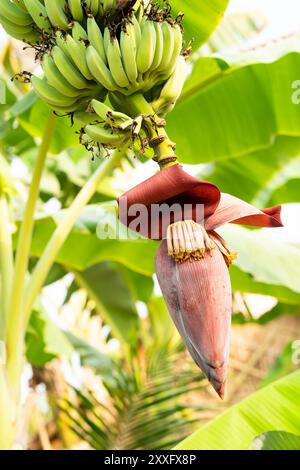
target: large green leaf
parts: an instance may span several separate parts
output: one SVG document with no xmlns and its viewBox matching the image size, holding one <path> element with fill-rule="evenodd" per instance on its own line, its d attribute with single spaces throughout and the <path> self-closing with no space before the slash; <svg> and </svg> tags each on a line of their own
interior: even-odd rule
<svg viewBox="0 0 300 470">
<path fill-rule="evenodd" d="M 109 263 L 101 263 L 81 272 L 75 272 L 75 278 L 79 286 L 86 289 L 90 298 L 95 301 L 96 309 L 103 319 L 112 327 L 112 331 L 115 337 L 135 346 L 137 341 L 139 328 L 139 320 L 133 298 L 123 273 Z"/>
<path fill-rule="evenodd" d="M 243 227 L 229 224 L 218 230 L 228 243 L 231 249 L 238 252 L 238 256 L 235 265 L 242 271 L 250 274 L 255 281 L 276 286 L 282 286 L 287 288 L 298 294 L 300 293 L 300 286 L 298 281 L 300 276 L 300 249 L 290 244 L 273 239 L 266 233 L 256 230 L 250 230 Z"/>
<path fill-rule="evenodd" d="M 279 431 L 272 431 L 270 432 L 264 433 L 259 436 L 255 439 L 251 445 L 250 449 L 253 450 L 300 450 L 300 436 L 291 433 Z"/>
<path fill-rule="evenodd" d="M 28 134 L 34 137 L 42 137 L 47 121 L 49 114 L 53 112 L 45 103 L 38 99 L 27 111 L 18 117 L 18 121 Z M 50 147 L 50 152 L 54 154 L 58 154 L 70 147 L 79 146 L 79 136 L 75 134 L 78 129 L 75 126 L 71 127 L 71 122 L 69 117 L 58 117 Z"/>
<path fill-rule="evenodd" d="M 300 370 L 270 385 L 263 388 L 247 398 L 227 410 L 222 414 L 186 439 L 176 448 L 180 450 L 245 450 L 249 448 L 254 438 L 264 432 L 276 430 L 280 430 L 300 435 Z"/>
<path fill-rule="evenodd" d="M 64 334 L 49 317 L 47 314 L 41 311 L 34 310 L 32 314 L 26 335 L 26 356 L 28 361 L 35 367 L 43 367 L 48 362 L 57 357 L 63 357 L 68 358 L 72 352 L 74 350 L 66 338 Z"/>
<path fill-rule="evenodd" d="M 285 346 L 283 350 L 277 358 L 272 366 L 268 371 L 261 382 L 259 386 L 265 386 L 277 380 L 294 371 L 300 364 L 296 364 L 296 360 L 297 348 L 298 348 L 300 352 L 300 344 L 297 346 L 297 342 L 290 342 Z"/>
<path fill-rule="evenodd" d="M 205 178 L 214 183 L 224 192 L 228 192 L 249 202 L 257 204 L 261 207 L 267 207 L 271 205 L 276 201 L 282 203 L 300 201 L 299 181 L 295 179 L 294 183 L 289 182 L 290 179 L 300 177 L 300 138 L 279 136 L 270 148 L 251 153 L 246 156 L 222 161 L 218 162 L 215 166 L 209 168 L 205 173 Z"/>
<path fill-rule="evenodd" d="M 178 153 L 182 162 L 191 163 L 199 163 L 240 157 L 261 150 L 270 148 L 277 136 L 300 137 L 300 107 L 292 103 L 292 83 L 298 75 L 300 64 L 300 53 L 293 52 L 272 63 L 251 64 L 244 67 L 230 69 L 226 72 L 217 74 L 213 82 L 203 87 L 202 73 L 198 71 L 200 84 L 185 92 L 174 110 L 168 117 L 168 130 L 171 137 L 178 145 Z"/>
<path fill-rule="evenodd" d="M 187 41 L 193 39 L 193 47 L 195 49 L 205 42 L 214 30 L 223 16 L 229 2 L 229 0 L 184 0 L 186 1 L 178 0 L 171 0 L 172 8 L 173 6 L 175 13 L 184 12 L 184 20 L 185 36 Z"/>
<path fill-rule="evenodd" d="M 233 289 L 242 293 L 251 293 L 256 294 L 267 295 L 275 297 L 282 302 L 288 304 L 290 308 L 292 306 L 290 304 L 296 304 L 293 307 L 300 304 L 300 294 L 292 291 L 291 289 L 278 285 L 269 284 L 266 282 L 259 282 L 254 279 L 251 273 L 248 273 L 242 270 L 244 269 L 238 267 L 235 260 L 235 264 L 232 265 L 230 269 L 230 273 Z M 275 317 L 277 313 L 279 315 L 285 313 L 281 310 L 278 312 L 273 312 Z M 272 313 L 271 316 L 272 319 Z"/>
<path fill-rule="evenodd" d="M 157 243 L 142 239 L 136 240 L 122 240 L 108 239 L 102 240 L 97 237 L 97 225 L 103 216 L 104 205 L 95 205 L 89 206 L 83 211 L 71 233 L 57 256 L 57 262 L 75 270 L 82 271 L 100 262 L 109 260 L 118 262 L 130 269 L 146 276 L 152 276 L 154 269 L 154 259 L 156 251 L 158 247 Z M 36 221 L 32 246 L 31 251 L 32 256 L 40 257 L 43 252 L 47 243 L 56 227 L 58 221 L 65 217 L 66 211 L 62 211 L 54 216 L 50 217 L 41 218 Z"/>
</svg>

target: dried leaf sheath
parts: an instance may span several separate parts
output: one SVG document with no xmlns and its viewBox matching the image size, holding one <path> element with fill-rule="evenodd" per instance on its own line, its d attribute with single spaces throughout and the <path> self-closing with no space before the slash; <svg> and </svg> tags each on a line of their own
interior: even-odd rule
<svg viewBox="0 0 300 470">
<path fill-rule="evenodd" d="M 212 257 L 207 251 L 203 259 L 191 262 L 178 263 L 168 256 L 166 242 L 163 241 L 156 255 L 156 269 L 157 277 L 169 310 L 175 324 L 186 344 L 192 357 L 205 374 L 219 395 L 224 397 L 229 347 L 232 301 L 230 280 L 227 266 L 222 255 L 217 248 Z"/>
</svg>

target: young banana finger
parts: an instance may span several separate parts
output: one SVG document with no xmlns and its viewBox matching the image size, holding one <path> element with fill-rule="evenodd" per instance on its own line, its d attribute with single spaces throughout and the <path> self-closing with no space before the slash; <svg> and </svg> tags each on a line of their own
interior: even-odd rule
<svg viewBox="0 0 300 470">
<path fill-rule="evenodd" d="M 91 74 L 87 65 L 86 58 L 86 47 L 82 42 L 78 42 L 74 40 L 72 36 L 68 35 L 66 37 L 66 46 L 74 64 L 85 78 L 88 80 L 92 80 L 93 78 L 92 74 Z"/>
<path fill-rule="evenodd" d="M 3 16 L 9 21 L 14 24 L 16 24 L 20 26 L 27 26 L 32 24 L 32 20 L 31 16 L 16 5 L 9 0 L 1 0 L 1 15 Z"/>
<path fill-rule="evenodd" d="M 47 54 L 45 54 L 43 58 L 42 65 L 43 70 L 48 83 L 58 91 L 67 97 L 76 98 L 80 96 L 80 90 L 70 85 L 70 84 L 59 71 L 52 57 Z"/>
<path fill-rule="evenodd" d="M 172 27 L 167 21 L 162 22 L 163 44 L 163 51 L 161 63 L 159 67 L 158 66 L 158 71 L 162 71 L 166 69 L 168 69 L 170 61 L 172 57 L 174 49 L 174 36 L 173 32 Z"/>
<path fill-rule="evenodd" d="M 87 20 L 87 30 L 89 43 L 94 47 L 105 64 L 107 64 L 107 60 L 105 51 L 104 46 L 104 42 L 102 33 L 94 17 L 90 15 Z"/>
<path fill-rule="evenodd" d="M 177 60 L 176 66 L 173 73 L 169 79 L 163 87 L 161 91 L 160 96 L 156 101 L 152 103 L 152 107 L 159 116 L 163 116 L 169 112 L 173 109 L 182 91 L 183 86 L 187 76 L 187 65 L 183 56 L 180 56 Z"/>
<path fill-rule="evenodd" d="M 81 0 L 68 0 L 68 5 L 72 16 L 76 21 L 80 22 L 83 20 L 84 16 L 84 12 Z"/>
<path fill-rule="evenodd" d="M 105 128 L 99 125 L 86 125 L 85 130 L 86 134 L 92 139 L 101 144 L 106 145 L 112 145 L 117 146 L 121 145 L 128 136 L 120 131 L 114 132 L 109 128 Z"/>
<path fill-rule="evenodd" d="M 137 55 L 137 67 L 140 74 L 146 73 L 150 68 L 153 62 L 154 57 L 155 53 L 156 43 L 156 31 L 153 22 L 149 20 L 145 20 L 142 26 L 142 34 L 140 43 L 138 48 Z"/>
<path fill-rule="evenodd" d="M 64 10 L 65 6 L 65 1 L 63 0 L 44 0 L 45 7 L 47 12 L 47 15 L 52 25 L 60 28 L 64 30 L 68 30 L 69 26 L 68 18 L 67 17 Z"/>
<path fill-rule="evenodd" d="M 47 12 L 45 6 L 38 0 L 23 0 L 26 8 L 32 19 L 38 27 L 39 28 L 44 31 L 48 31 L 48 33 L 51 29 L 51 25 L 49 21 L 47 16 Z"/>
<path fill-rule="evenodd" d="M 52 56 L 56 65 L 61 73 L 68 82 L 75 88 L 82 89 L 89 88 L 90 84 L 72 63 L 64 52 L 56 45 L 52 50 Z"/>
<path fill-rule="evenodd" d="M 46 82 L 46 81 L 34 76 L 31 77 L 31 82 L 35 91 L 39 97 L 47 103 L 52 106 L 67 107 L 74 105 L 77 99 L 73 98 L 67 97 L 59 92 L 53 87 Z"/>
<path fill-rule="evenodd" d="M 182 50 L 182 40 L 183 42 L 182 32 L 180 27 L 177 23 L 176 25 L 172 26 L 174 42 L 172 55 L 168 66 L 168 70 L 172 71 Z"/>
<path fill-rule="evenodd" d="M 150 71 L 154 71 L 160 66 L 162 59 L 163 55 L 164 43 L 163 36 L 162 27 L 160 22 L 155 22 L 154 24 L 156 35 L 156 43 L 155 52 L 152 64 L 150 70 Z"/>
<path fill-rule="evenodd" d="M 94 110 L 98 116 L 102 121 L 109 121 L 107 122 L 119 120 L 120 121 L 125 121 L 129 119 L 130 119 L 130 117 L 123 113 L 115 111 L 108 106 L 104 103 L 100 101 L 93 99 L 91 103 Z"/>
<path fill-rule="evenodd" d="M 124 68 L 128 78 L 131 83 L 135 83 L 138 77 L 138 72 L 136 60 L 136 51 L 137 51 L 135 35 L 133 26 L 129 23 L 126 27 L 126 31 L 121 30 L 120 41 L 120 46 Z"/>
<path fill-rule="evenodd" d="M 85 112 L 76 112 L 74 115 L 74 119 L 79 125 L 84 127 L 84 126 L 95 123 L 99 120 L 97 115 L 95 113 Z"/>
<path fill-rule="evenodd" d="M 75 21 L 71 24 L 72 32 L 72 38 L 78 42 L 87 40 L 88 38 L 87 32 L 85 30 L 79 23 Z"/>
<path fill-rule="evenodd" d="M 129 80 L 124 70 L 118 39 L 112 37 L 108 44 L 107 50 L 106 51 L 108 63 L 110 70 L 114 80 L 118 86 L 126 88 L 129 84 Z"/>
<path fill-rule="evenodd" d="M 94 47 L 91 45 L 87 47 L 86 54 L 87 62 L 89 69 L 95 80 L 105 88 L 110 91 L 115 91 L 119 89 L 113 78 L 111 73 L 99 55 Z"/>
</svg>

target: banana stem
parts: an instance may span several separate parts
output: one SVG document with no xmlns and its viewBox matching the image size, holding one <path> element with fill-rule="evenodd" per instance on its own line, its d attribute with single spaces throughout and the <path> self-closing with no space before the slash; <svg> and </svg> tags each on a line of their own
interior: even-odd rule
<svg viewBox="0 0 300 470">
<path fill-rule="evenodd" d="M 40 183 L 44 166 L 56 121 L 56 117 L 51 110 L 39 150 L 31 184 L 23 221 L 21 225 L 16 254 L 15 271 L 10 304 L 8 310 L 7 339 L 8 363 L 9 377 L 17 392 L 19 381 L 20 370 L 22 365 L 24 334 L 24 319 L 23 300 L 26 274 L 27 272 L 34 222 L 34 216 L 36 204 L 38 198 Z"/>
<path fill-rule="evenodd" d="M 177 164 L 177 158 L 174 151 L 175 146 L 169 138 L 163 125 L 159 125 L 161 120 L 156 114 L 150 103 L 148 103 L 145 97 L 140 92 L 124 98 L 123 99 L 125 106 L 133 118 L 139 115 L 147 115 L 150 117 L 145 119 L 145 125 L 148 135 L 150 144 L 154 151 L 155 156 L 154 160 L 159 164 L 161 169 Z"/>
<path fill-rule="evenodd" d="M 1 193 L 0 198 L 0 255 L 1 285 L 1 307 L 0 330 L 0 338 L 5 341 L 5 337 L 7 321 L 8 306 L 10 301 L 14 269 L 13 250 L 11 232 L 9 212 L 8 203 L 6 194 Z"/>
<path fill-rule="evenodd" d="M 113 154 L 109 159 L 99 166 L 90 179 L 81 190 L 70 207 L 64 220 L 60 222 L 47 245 L 43 254 L 36 266 L 29 280 L 27 294 L 25 298 L 25 308 L 24 306 L 25 322 L 23 329 L 29 320 L 32 308 L 55 259 L 71 231 L 73 226 L 83 209 L 90 200 L 96 191 L 99 184 L 108 174 L 113 167 L 117 164 L 127 151 L 127 146 L 122 149 L 115 150 Z"/>
</svg>

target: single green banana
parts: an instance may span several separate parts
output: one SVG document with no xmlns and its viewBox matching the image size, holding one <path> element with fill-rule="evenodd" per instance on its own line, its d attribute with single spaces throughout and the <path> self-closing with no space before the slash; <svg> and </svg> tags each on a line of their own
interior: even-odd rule
<svg viewBox="0 0 300 470">
<path fill-rule="evenodd" d="M 51 30 L 51 25 L 47 17 L 47 12 L 45 6 L 38 0 L 23 0 L 28 12 L 35 23 L 41 30 L 50 32 L 49 31 Z"/>
<path fill-rule="evenodd" d="M 21 26 L 27 26 L 32 24 L 32 20 L 31 16 L 16 5 L 9 0 L 1 0 L 1 15 L 3 16 L 9 21 L 14 24 Z"/>
<path fill-rule="evenodd" d="M 133 26 L 135 35 L 136 45 L 139 45 L 141 40 L 141 29 L 140 24 L 135 15 L 131 18 L 131 22 Z"/>
<path fill-rule="evenodd" d="M 104 0 L 100 3 L 102 3 L 103 12 L 106 13 L 109 11 L 114 10 L 116 7 L 116 0 Z"/>
<path fill-rule="evenodd" d="M 140 43 L 138 48 L 136 61 L 138 70 L 140 74 L 146 73 L 150 68 L 153 62 L 155 54 L 156 46 L 156 31 L 154 26 L 153 21 L 148 20 L 144 20 L 142 24 L 142 34 Z"/>
<path fill-rule="evenodd" d="M 9 36 L 14 37 L 14 38 L 29 44 L 36 43 L 40 40 L 40 36 L 37 32 L 30 29 L 28 30 L 24 28 L 17 31 L 16 32 L 15 26 L 8 22 L 5 18 L 0 15 L 0 23 Z"/>
<path fill-rule="evenodd" d="M 45 6 L 47 13 L 47 15 L 52 25 L 60 28 L 64 30 L 68 30 L 69 28 L 69 22 L 64 9 L 65 7 L 65 0 L 44 0 Z"/>
<path fill-rule="evenodd" d="M 70 57 L 71 57 L 73 62 L 84 77 L 88 80 L 93 80 L 93 77 L 88 68 L 86 60 L 86 47 L 82 42 L 78 42 L 74 40 L 72 36 L 68 35 L 66 37 L 66 46 L 69 52 Z"/>
<path fill-rule="evenodd" d="M 103 39 L 104 47 L 106 54 L 107 55 L 108 46 L 111 40 L 111 35 L 108 27 L 105 27 L 103 35 Z"/>
<path fill-rule="evenodd" d="M 182 32 L 180 27 L 177 23 L 176 25 L 172 26 L 174 41 L 174 45 L 172 55 L 169 62 L 167 70 L 168 70 L 172 71 L 180 55 L 182 48 L 182 41 L 183 43 Z"/>
<path fill-rule="evenodd" d="M 77 69 L 72 63 L 64 52 L 56 45 L 52 50 L 52 56 L 57 67 L 66 80 L 75 88 L 82 89 L 89 88 L 90 84 Z"/>
<path fill-rule="evenodd" d="M 126 26 L 126 32 L 122 30 L 120 37 L 120 47 L 122 56 L 122 60 L 126 74 L 130 82 L 134 84 L 138 77 L 138 72 L 136 60 L 136 55 L 137 51 L 135 35 L 134 28 L 132 24 L 128 23 Z"/>
<path fill-rule="evenodd" d="M 72 37 L 77 41 L 82 41 L 80 42 L 87 40 L 88 38 L 87 32 L 85 30 L 78 22 L 73 22 L 72 25 Z"/>
<path fill-rule="evenodd" d="M 95 123 L 98 121 L 98 117 L 95 113 L 85 112 L 76 112 L 74 115 L 74 120 L 78 122 L 79 125 L 84 126 Z"/>
<path fill-rule="evenodd" d="M 94 17 L 90 15 L 89 16 L 87 20 L 87 27 L 88 39 L 91 45 L 94 47 L 105 64 L 107 64 L 107 60 L 104 47 L 103 35 Z"/>
<path fill-rule="evenodd" d="M 24 37 L 26 40 L 26 34 L 32 32 L 33 30 L 32 28 L 33 24 L 29 25 L 21 25 L 13 23 L 1 14 L 0 15 L 0 22 L 6 31 L 14 37 L 17 37 L 14 35 L 17 35 L 22 36 L 22 40 Z"/>
<path fill-rule="evenodd" d="M 46 81 L 34 76 L 31 77 L 31 82 L 35 91 L 39 97 L 47 103 L 52 106 L 67 107 L 74 105 L 77 99 L 73 98 L 67 97 L 59 92 L 53 87 L 49 85 Z"/>
<path fill-rule="evenodd" d="M 75 98 L 80 98 L 80 90 L 70 85 L 70 84 L 64 77 L 58 69 L 53 59 L 49 54 L 45 54 L 43 58 L 42 65 L 43 70 L 48 83 L 58 91 L 62 94 L 68 97 Z"/>
<path fill-rule="evenodd" d="M 70 12 L 75 21 L 81 22 L 83 20 L 84 16 L 84 12 L 82 4 L 82 0 L 68 0 L 68 4 Z"/>
<path fill-rule="evenodd" d="M 114 91 L 118 90 L 118 87 L 114 80 L 110 71 L 107 67 L 94 47 L 91 45 L 87 47 L 86 54 L 87 62 L 89 69 L 95 80 L 105 88 L 110 91 Z"/>
<path fill-rule="evenodd" d="M 162 24 L 163 40 L 163 53 L 161 63 L 159 67 L 158 66 L 158 71 L 168 69 L 170 61 L 172 57 L 174 49 L 174 40 L 175 40 L 172 26 L 166 21 L 165 20 Z"/>
<path fill-rule="evenodd" d="M 164 43 L 163 37 L 162 26 L 160 22 L 155 22 L 154 24 L 156 35 L 156 45 L 155 52 L 152 64 L 150 68 L 150 71 L 154 71 L 160 66 L 162 59 L 163 55 Z"/>
<path fill-rule="evenodd" d="M 123 113 L 115 111 L 104 103 L 100 101 L 93 99 L 91 103 L 93 108 L 97 115 L 103 121 L 111 122 L 112 121 L 122 121 L 120 122 L 126 121 L 131 118 L 129 116 Z"/>
<path fill-rule="evenodd" d="M 157 100 L 152 103 L 152 107 L 159 116 L 163 116 L 170 112 L 174 107 L 182 91 L 183 86 L 187 76 L 187 65 L 185 60 L 183 56 L 180 56 L 177 60 L 175 68 L 173 73 L 167 82 L 166 82 L 161 91 L 160 96 Z"/>
<path fill-rule="evenodd" d="M 99 0 L 86 0 L 88 12 L 94 16 L 96 16 L 98 14 L 99 8 Z"/>
<path fill-rule="evenodd" d="M 102 127 L 99 125 L 86 125 L 85 130 L 87 136 L 103 145 L 107 145 L 118 146 L 122 144 L 127 137 L 128 139 L 128 134 L 122 135 L 120 131 L 118 132 L 113 132 L 111 129 Z"/>
<path fill-rule="evenodd" d="M 129 84 L 129 80 L 124 70 L 120 49 L 119 43 L 117 38 L 111 38 L 108 45 L 107 51 L 106 51 L 109 67 L 114 80 L 118 86 L 126 88 Z"/>
<path fill-rule="evenodd" d="M 72 114 L 76 112 L 83 112 L 87 109 L 88 103 L 86 99 L 86 97 L 84 100 L 80 99 L 73 103 L 72 105 L 68 106 L 49 105 L 55 112 L 60 113 L 64 115 L 68 114 Z"/>
<path fill-rule="evenodd" d="M 66 39 L 65 41 L 66 35 L 60 31 L 57 31 L 55 35 L 55 42 L 58 47 L 64 52 L 68 55 L 68 50 L 66 46 Z"/>
<path fill-rule="evenodd" d="M 24 0 L 13 0 L 13 4 L 14 3 L 24 11 L 27 12 L 27 10 L 24 4 Z"/>
</svg>

